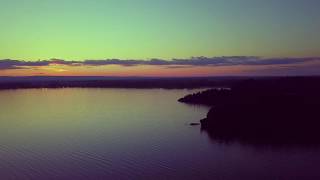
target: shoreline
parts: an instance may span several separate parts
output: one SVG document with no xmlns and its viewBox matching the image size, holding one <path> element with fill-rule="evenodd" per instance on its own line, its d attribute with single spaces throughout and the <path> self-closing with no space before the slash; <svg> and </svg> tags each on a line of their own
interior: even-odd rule
<svg viewBox="0 0 320 180">
<path fill-rule="evenodd" d="M 235 140 L 256 144 L 260 143 L 277 144 L 320 144 L 320 133 L 318 129 L 320 125 L 318 110 L 320 106 L 320 79 L 304 78 L 306 79 L 288 79 L 266 80 L 251 80 L 242 82 L 228 89 L 212 89 L 188 95 L 178 100 L 180 103 L 195 104 L 200 104 L 210 106 L 211 108 L 204 119 L 200 120 L 201 125 L 201 129 L 206 131 L 210 137 L 226 141 Z"/>
<path fill-rule="evenodd" d="M 203 88 L 226 87 L 231 87 L 236 85 L 245 81 L 254 80 L 282 80 L 308 79 L 306 80 L 314 79 L 319 80 L 320 76 L 304 76 L 299 77 L 186 77 L 172 78 L 162 77 L 164 78 L 156 77 L 88 77 L 0 77 L 0 89 L 24 89 L 47 88 L 130 88 L 141 89 L 152 88 L 175 89 L 190 89 Z"/>
</svg>

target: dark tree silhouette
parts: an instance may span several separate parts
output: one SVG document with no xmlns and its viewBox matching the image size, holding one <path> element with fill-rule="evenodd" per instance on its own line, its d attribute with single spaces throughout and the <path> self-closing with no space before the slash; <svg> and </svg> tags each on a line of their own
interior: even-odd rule
<svg viewBox="0 0 320 180">
<path fill-rule="evenodd" d="M 228 140 L 238 140 L 257 143 L 288 143 L 292 144 L 297 143 L 320 143 L 320 78 L 314 77 L 300 77 L 298 78 L 277 78 L 258 80 L 249 80 L 236 84 L 229 89 L 213 89 L 187 96 L 178 100 L 181 102 L 196 104 L 203 104 L 212 106 L 205 119 L 201 120 L 202 129 L 207 131 L 211 137 Z"/>
</svg>

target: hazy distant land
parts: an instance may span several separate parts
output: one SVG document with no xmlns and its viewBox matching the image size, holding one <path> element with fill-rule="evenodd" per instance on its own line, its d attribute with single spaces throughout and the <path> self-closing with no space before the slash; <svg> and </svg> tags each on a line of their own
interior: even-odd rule
<svg viewBox="0 0 320 180">
<path fill-rule="evenodd" d="M 182 89 L 186 88 L 190 89 L 194 88 L 225 87 L 231 87 L 237 84 L 246 80 L 263 80 L 267 79 L 272 80 L 280 79 L 285 80 L 308 79 L 319 81 L 320 77 L 240 77 L 185 77 L 177 78 L 155 77 L 86 77 L 72 77 L 64 76 L 66 77 L 54 76 L 32 76 L 30 77 L 0 77 L 0 89 L 18 89 L 41 88 L 110 88 L 153 88 L 176 89 Z"/>
<path fill-rule="evenodd" d="M 249 78 L 247 77 L 195 77 L 175 78 L 153 77 L 54 77 L 50 76 L 46 77 L 45 76 L 41 77 L 0 77 L 0 89 L 18 89 L 41 88 L 105 88 L 159 88 L 172 89 L 195 88 L 229 86 L 233 84 Z"/>
</svg>

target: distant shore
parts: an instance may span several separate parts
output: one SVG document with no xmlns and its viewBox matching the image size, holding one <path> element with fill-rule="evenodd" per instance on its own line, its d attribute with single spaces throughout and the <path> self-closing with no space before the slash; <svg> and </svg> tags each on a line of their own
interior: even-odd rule
<svg viewBox="0 0 320 180">
<path fill-rule="evenodd" d="M 66 77 L 52 76 L 32 76 L 28 77 L 0 77 L 0 89 L 19 89 L 42 88 L 153 88 L 176 89 L 192 89 L 199 88 L 222 87 L 232 87 L 244 81 L 251 80 L 284 80 L 309 79 L 315 79 L 320 80 L 320 77 L 316 76 L 304 77 L 236 77 L 175 77 L 171 78 L 165 77 L 89 77 L 91 76 L 75 77 L 77 76 L 72 77 L 64 76 Z"/>
<path fill-rule="evenodd" d="M 42 88 L 153 88 L 176 89 L 188 89 L 199 88 L 222 87 L 230 86 L 232 85 L 248 79 L 258 79 L 266 77 L 194 77 L 176 78 L 154 77 L 43 77 L 36 77 L 0 77 L 0 89 L 19 89 Z"/>
</svg>

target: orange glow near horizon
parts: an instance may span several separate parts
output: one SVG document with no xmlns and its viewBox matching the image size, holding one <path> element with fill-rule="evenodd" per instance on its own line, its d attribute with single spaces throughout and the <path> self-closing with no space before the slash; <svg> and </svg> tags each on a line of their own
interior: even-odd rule
<svg viewBox="0 0 320 180">
<path fill-rule="evenodd" d="M 146 65 L 126 66 L 116 65 L 94 66 L 71 66 L 56 64 L 51 64 L 48 66 L 22 67 L 21 69 L 12 69 L 4 70 L 0 71 L 0 76 L 151 76 L 168 77 L 191 76 L 219 76 L 227 74 L 239 74 L 244 71 L 250 68 L 238 66 L 236 67 L 225 67 L 203 66 L 158 66 Z"/>
<path fill-rule="evenodd" d="M 117 76 L 124 77 L 129 76 L 148 77 L 182 77 L 217 76 L 258 75 L 290 75 L 290 73 L 296 74 L 297 70 L 302 72 L 306 69 L 309 74 L 312 70 L 317 73 L 320 66 L 320 61 L 311 61 L 306 63 L 282 65 L 241 65 L 219 66 L 212 66 L 208 65 L 204 66 L 190 65 L 86 65 L 78 63 L 70 64 L 64 64 L 57 62 L 49 63 L 48 65 L 30 66 L 22 66 L 0 70 L 0 76 Z"/>
</svg>

